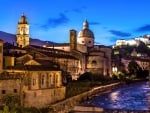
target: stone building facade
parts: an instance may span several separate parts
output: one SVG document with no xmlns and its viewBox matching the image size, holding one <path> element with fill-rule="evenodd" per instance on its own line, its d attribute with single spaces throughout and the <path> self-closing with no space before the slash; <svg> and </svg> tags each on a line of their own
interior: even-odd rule
<svg viewBox="0 0 150 113">
<path fill-rule="evenodd" d="M 4 63 L 0 62 L 3 66 L 1 70 L 9 75 L 13 73 L 19 75 L 15 80 L 11 79 L 1 80 L 0 87 L 4 86 L 4 83 L 8 83 L 1 91 L 2 97 L 4 94 L 10 93 L 14 94 L 16 93 L 20 94 L 21 104 L 26 107 L 36 107 L 40 108 L 56 102 L 65 98 L 65 88 L 63 85 L 62 81 L 65 81 L 64 78 L 65 75 L 71 75 L 72 79 L 76 79 L 82 74 L 86 72 L 90 72 L 96 74 L 107 76 L 111 76 L 111 48 L 106 46 L 98 45 L 94 45 L 95 38 L 93 32 L 89 28 L 89 24 L 87 20 L 83 23 L 83 27 L 77 36 L 76 30 L 70 30 L 70 42 L 65 44 L 58 44 L 44 45 L 44 47 L 30 45 L 29 30 L 29 25 L 26 16 L 22 15 L 20 19 L 18 25 L 18 29 L 16 37 L 17 37 L 17 46 L 11 45 L 7 45 L 4 49 L 4 56 L 1 50 L 1 59 L 4 59 Z M 0 46 L 3 46 L 3 43 L 0 42 Z M 13 81 L 10 84 L 9 81 Z"/>
<path fill-rule="evenodd" d="M 17 46 L 20 47 L 24 47 L 29 45 L 29 37 L 30 39 L 29 32 L 29 24 L 25 15 L 22 15 L 18 23 L 17 36 L 16 34 L 17 40 Z"/>
<path fill-rule="evenodd" d="M 61 71 L 55 70 L 48 70 L 43 68 L 39 69 L 42 66 L 27 66 L 26 69 L 27 67 L 29 68 L 25 70 L 21 70 L 23 69 L 22 67 L 17 69 L 5 69 L 5 73 L 6 71 L 8 73 L 7 78 L 0 79 L 0 87 L 1 91 L 0 96 L 0 101 L 4 95 L 19 95 L 21 101 L 21 105 L 25 107 L 34 107 L 41 108 L 56 102 L 65 98 L 65 92 L 66 92 L 65 88 L 62 83 L 62 75 Z M 38 69 L 38 70 L 36 69 L 37 67 Z M 13 76 L 12 74 L 13 72 Z"/>
<path fill-rule="evenodd" d="M 101 45 L 94 45 L 95 39 L 94 34 L 89 28 L 89 24 L 87 20 L 84 22 L 83 23 L 83 27 L 81 31 L 80 31 L 77 36 L 77 31 L 73 29 L 71 30 L 70 31 L 70 43 L 62 44 L 51 44 L 43 45 L 43 47 L 50 48 L 56 48 L 61 50 L 70 52 L 75 58 L 79 60 L 79 64 L 78 75 L 82 74 L 86 72 L 90 72 L 96 74 L 107 76 L 111 76 L 112 75 L 112 71 L 111 56 L 112 51 L 111 47 L 109 47 Z"/>
</svg>

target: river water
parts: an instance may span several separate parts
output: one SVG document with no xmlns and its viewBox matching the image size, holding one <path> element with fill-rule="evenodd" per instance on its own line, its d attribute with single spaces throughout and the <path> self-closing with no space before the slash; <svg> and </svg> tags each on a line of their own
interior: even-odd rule
<svg viewBox="0 0 150 113">
<path fill-rule="evenodd" d="M 91 106 L 100 107 L 106 109 L 113 109 L 130 110 L 150 110 L 150 82 L 138 82 L 140 83 L 136 83 L 119 87 L 119 88 L 111 90 L 110 92 L 104 93 L 100 95 L 97 95 L 87 101 L 83 102 L 82 105 L 87 106 Z"/>
</svg>

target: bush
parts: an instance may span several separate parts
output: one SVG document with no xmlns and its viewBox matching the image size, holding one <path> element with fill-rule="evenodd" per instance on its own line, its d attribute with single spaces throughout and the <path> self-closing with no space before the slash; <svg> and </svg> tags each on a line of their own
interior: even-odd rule
<svg viewBox="0 0 150 113">
<path fill-rule="evenodd" d="M 88 72 L 85 73 L 81 75 L 80 76 L 78 79 L 78 81 L 92 81 L 92 73 Z"/>
<path fill-rule="evenodd" d="M 20 99 L 19 95 L 16 95 L 8 94 L 2 97 L 2 102 L 4 103 L 10 107 L 18 106 L 20 103 Z"/>
</svg>

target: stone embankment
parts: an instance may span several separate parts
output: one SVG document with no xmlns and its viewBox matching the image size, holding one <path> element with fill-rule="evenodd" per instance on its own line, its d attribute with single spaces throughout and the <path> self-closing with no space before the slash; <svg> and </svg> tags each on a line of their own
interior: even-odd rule
<svg viewBox="0 0 150 113">
<path fill-rule="evenodd" d="M 64 101 L 59 102 L 50 106 L 49 107 L 50 111 L 49 109 L 49 113 L 68 113 L 74 109 L 74 107 L 78 105 L 82 102 L 88 99 L 97 94 L 99 94 L 105 91 L 111 90 L 118 87 L 119 86 L 124 84 L 125 83 L 117 82 L 119 83 L 115 83 L 107 85 L 97 87 L 93 88 L 90 90 L 81 94 L 75 96 L 64 100 Z"/>
</svg>

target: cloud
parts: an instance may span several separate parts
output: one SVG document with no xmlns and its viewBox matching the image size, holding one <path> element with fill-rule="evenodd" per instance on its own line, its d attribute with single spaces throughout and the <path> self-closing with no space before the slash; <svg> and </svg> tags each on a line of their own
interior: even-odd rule
<svg viewBox="0 0 150 113">
<path fill-rule="evenodd" d="M 82 12 L 82 9 L 72 9 L 73 12 L 80 13 Z"/>
<path fill-rule="evenodd" d="M 143 32 L 150 31 L 150 24 L 145 24 L 147 25 L 144 25 L 140 27 L 135 30 L 137 32 Z"/>
<path fill-rule="evenodd" d="M 77 9 L 65 10 L 64 13 L 74 12 L 77 13 L 82 13 L 82 9 L 80 7 L 79 9 L 75 8 Z"/>
<path fill-rule="evenodd" d="M 89 22 L 90 25 L 100 25 L 100 23 L 98 22 Z"/>
<path fill-rule="evenodd" d="M 41 25 L 41 28 L 46 29 L 48 29 L 52 27 L 56 27 L 69 22 L 69 18 L 64 14 L 62 13 L 61 12 L 57 18 L 49 18 L 47 22 L 45 24 Z"/>
<path fill-rule="evenodd" d="M 71 10 L 65 10 L 64 13 L 74 12 L 77 13 L 81 13 L 88 8 L 85 7 L 87 6 L 83 6 L 79 8 L 69 9 Z"/>
<path fill-rule="evenodd" d="M 116 30 L 109 30 L 110 33 L 117 36 L 122 37 L 127 37 L 132 35 L 129 33 L 124 32 Z"/>
</svg>

